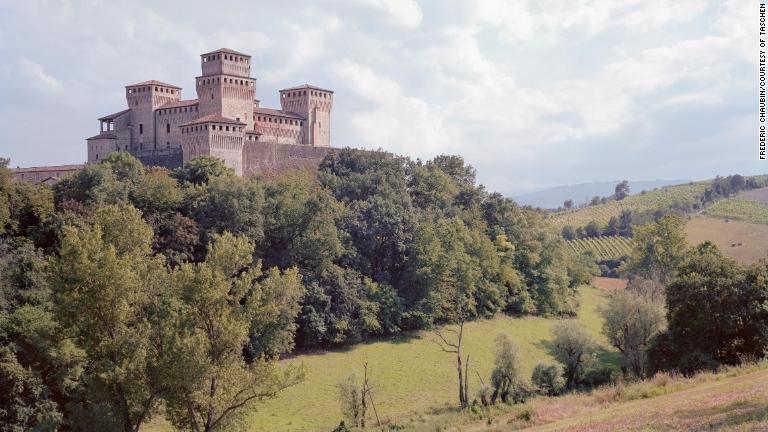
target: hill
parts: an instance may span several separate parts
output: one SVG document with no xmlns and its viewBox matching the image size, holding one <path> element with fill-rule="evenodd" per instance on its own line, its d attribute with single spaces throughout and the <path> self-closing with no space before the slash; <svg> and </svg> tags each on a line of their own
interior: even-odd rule
<svg viewBox="0 0 768 432">
<path fill-rule="evenodd" d="M 589 202 L 595 196 L 603 197 L 612 195 L 616 186 L 621 180 L 609 182 L 598 182 L 559 186 L 538 191 L 523 194 L 511 195 L 512 198 L 521 205 L 529 205 L 549 209 L 555 209 L 563 205 L 563 202 L 569 199 L 573 200 L 576 205 Z M 688 183 L 690 180 L 654 180 L 650 181 L 629 181 L 630 189 L 635 195 L 644 190 L 648 191 L 666 186 L 678 184 Z M 511 196 L 505 193 L 506 196 Z"/>
<path fill-rule="evenodd" d="M 568 224 L 575 227 L 587 225 L 590 221 L 594 221 L 601 225 L 606 225 L 611 217 L 618 217 L 623 210 L 631 210 L 636 212 L 653 211 L 671 206 L 676 204 L 692 206 L 700 202 L 700 197 L 710 182 L 697 182 L 687 184 L 665 187 L 642 194 L 632 195 L 620 201 L 610 201 L 603 204 L 566 211 L 557 212 L 550 215 L 550 220 L 559 231 Z"/>
<path fill-rule="evenodd" d="M 303 431 L 307 430 L 328 431 L 340 422 L 341 414 L 337 398 L 336 384 L 354 371 L 361 372 L 364 363 L 368 363 L 374 389 L 374 398 L 379 415 L 397 424 L 408 425 L 430 412 L 444 410 L 455 407 L 455 358 L 442 352 L 432 340 L 428 331 L 416 334 L 399 336 L 393 339 L 360 344 L 344 349 L 303 353 L 292 358 L 306 365 L 308 373 L 305 382 L 283 392 L 275 399 L 263 403 L 242 419 L 244 428 L 250 431 Z M 465 352 L 471 355 L 470 392 L 474 393 L 480 385 L 477 373 L 486 380 L 493 365 L 493 341 L 496 335 L 503 332 L 509 334 L 521 349 L 523 373 L 529 376 L 536 363 L 554 361 L 546 348 L 550 329 L 555 320 L 538 317 L 516 318 L 501 316 L 494 319 L 471 322 L 465 325 Z M 600 332 L 601 322 L 595 310 L 607 300 L 607 293 L 592 287 L 581 287 L 579 318 L 602 345 L 600 360 L 614 366 L 618 364 L 618 354 L 610 349 Z M 154 432 L 171 430 L 164 422 L 157 420 L 149 430 Z"/>
</svg>

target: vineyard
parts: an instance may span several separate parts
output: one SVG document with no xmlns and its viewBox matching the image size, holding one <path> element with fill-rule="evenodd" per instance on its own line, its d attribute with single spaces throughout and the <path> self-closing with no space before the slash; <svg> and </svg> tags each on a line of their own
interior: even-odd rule
<svg viewBox="0 0 768 432">
<path fill-rule="evenodd" d="M 700 202 L 700 198 L 710 182 L 698 182 L 690 184 L 671 186 L 647 192 L 643 194 L 632 195 L 620 201 L 610 201 L 606 203 L 568 211 L 553 213 L 550 218 L 553 225 L 559 230 L 568 225 L 575 227 L 585 226 L 593 220 L 602 226 L 606 225 L 611 217 L 618 217 L 623 210 L 631 210 L 635 212 L 650 211 L 667 208 L 676 204 L 692 205 Z"/>
<path fill-rule="evenodd" d="M 710 216 L 721 218 L 733 219 L 758 224 L 768 224 L 768 204 L 750 200 L 738 198 L 731 198 L 719 201 L 704 211 L 704 213 Z"/>
<path fill-rule="evenodd" d="M 580 254 L 590 250 L 597 260 L 617 259 L 630 254 L 634 245 L 633 239 L 617 236 L 602 236 L 592 238 L 578 239 L 567 241 L 569 248 L 573 253 Z"/>
</svg>

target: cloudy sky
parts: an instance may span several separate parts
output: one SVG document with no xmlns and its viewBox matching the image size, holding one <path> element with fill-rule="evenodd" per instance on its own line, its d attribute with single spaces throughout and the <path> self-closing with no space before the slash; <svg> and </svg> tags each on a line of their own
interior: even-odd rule
<svg viewBox="0 0 768 432">
<path fill-rule="evenodd" d="M 245 2 L 149 1 L 76 1 L 0 0 L 0 155 L 12 157 L 12 166 L 78 163 L 86 158 L 85 138 L 99 132 L 96 118 L 125 108 L 124 85 L 152 78 L 184 87 L 184 98 L 194 98 L 194 77 L 200 74 L 199 54 L 224 46 L 253 55 L 253 72 L 262 106 L 278 107 L 277 89 L 307 82 L 335 90 L 332 138 L 334 146 L 379 148 L 424 159 L 443 153 L 460 154 L 478 170 L 479 180 L 494 190 L 522 192 L 555 185 L 621 179 L 709 178 L 716 174 L 768 172 L 768 163 L 756 161 L 756 2 L 745 0 L 704 1 L 700 0 L 498 0 L 346 0 Z"/>
</svg>

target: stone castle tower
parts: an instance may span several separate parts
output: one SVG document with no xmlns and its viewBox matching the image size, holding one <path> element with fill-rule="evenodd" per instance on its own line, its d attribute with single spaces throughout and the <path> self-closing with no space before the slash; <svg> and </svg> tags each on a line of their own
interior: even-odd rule
<svg viewBox="0 0 768 432">
<path fill-rule="evenodd" d="M 307 84 L 280 90 L 281 109 L 262 108 L 256 97 L 256 79 L 251 77 L 251 56 L 224 48 L 201 55 L 202 74 L 195 79 L 197 99 L 183 100 L 181 87 L 153 80 L 126 86 L 126 98 L 128 109 L 100 118 L 101 129 L 99 134 L 87 139 L 88 163 L 95 163 L 105 158 L 110 152 L 121 150 L 128 151 L 146 164 L 174 168 L 197 156 L 208 155 L 218 158 L 240 175 L 269 174 L 292 168 L 314 168 L 329 150 L 331 142 L 331 112 L 334 92 Z"/>
</svg>

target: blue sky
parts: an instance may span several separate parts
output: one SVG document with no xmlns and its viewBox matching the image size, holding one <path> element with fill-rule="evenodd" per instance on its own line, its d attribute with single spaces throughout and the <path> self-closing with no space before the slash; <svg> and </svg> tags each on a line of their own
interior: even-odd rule
<svg viewBox="0 0 768 432">
<path fill-rule="evenodd" d="M 519 193 L 555 185 L 621 179 L 708 178 L 718 174 L 768 172 L 768 163 L 756 160 L 756 1 L 628 0 L 538 0 L 428 1 L 406 0 L 331 0 L 275 2 L 72 1 L 0 0 L 0 155 L 11 157 L 13 166 L 79 163 L 86 158 L 85 138 L 98 132 L 97 117 L 125 109 L 124 85 L 152 78 L 182 86 L 184 98 L 194 98 L 194 77 L 200 74 L 199 54 L 224 46 L 253 55 L 253 72 L 262 106 L 278 107 L 277 89 L 307 82 L 335 90 L 332 134 L 333 145 L 383 149 L 425 159 L 443 153 L 460 154 L 478 170 L 478 179 L 492 189 Z"/>
</svg>

